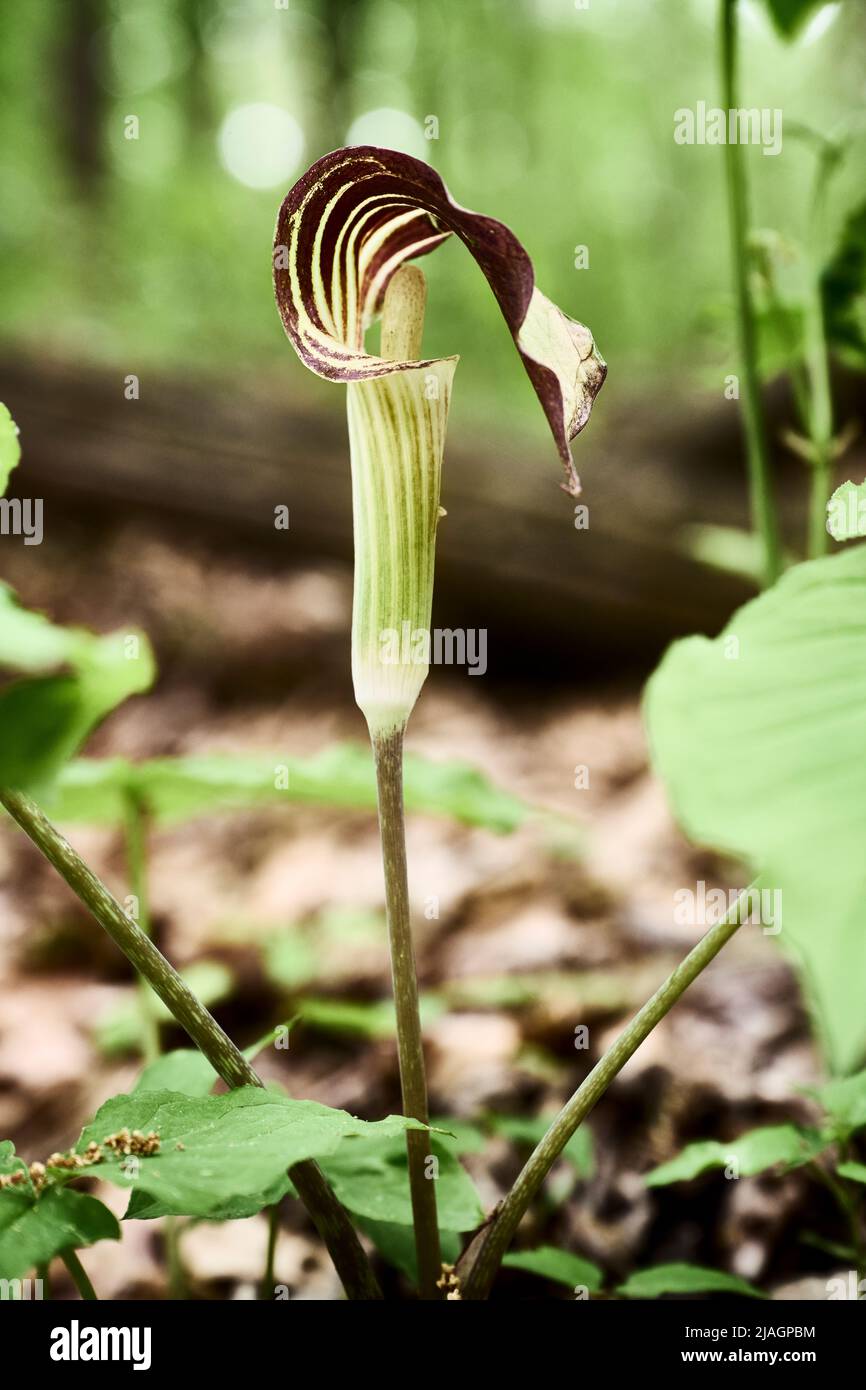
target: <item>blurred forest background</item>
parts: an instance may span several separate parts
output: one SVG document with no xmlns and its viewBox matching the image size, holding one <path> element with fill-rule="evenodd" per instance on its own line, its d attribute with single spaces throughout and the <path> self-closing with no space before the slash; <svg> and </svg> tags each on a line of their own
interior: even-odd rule
<svg viewBox="0 0 866 1390">
<path fill-rule="evenodd" d="M 409 859 L 417 903 L 435 895 L 441 915 L 417 921 L 422 988 L 433 1000 L 428 1039 L 433 1110 L 467 1120 L 505 1115 L 466 1159 L 488 1207 L 506 1190 L 533 1135 L 530 1119 L 569 1095 L 600 1050 L 701 931 L 673 923 L 672 892 L 699 879 L 742 885 L 743 869 L 684 844 L 649 768 L 639 709 L 641 679 L 674 635 L 718 628 L 753 589 L 750 579 L 704 562 L 690 527 L 748 524 L 739 414 L 723 387 L 737 367 L 721 148 L 674 143 L 674 111 L 719 101 L 714 0 L 589 0 L 287 0 L 36 0 L 3 8 L 0 30 L 2 209 L 0 224 L 0 395 L 21 427 L 23 455 L 11 492 L 45 499 L 45 543 L 0 538 L 2 576 L 29 606 L 102 631 L 137 622 L 153 638 L 161 674 L 153 693 L 119 709 L 90 743 L 88 754 L 146 757 L 216 751 L 309 754 L 364 733 L 349 678 L 351 522 L 344 392 L 304 371 L 285 339 L 272 298 L 271 245 L 278 202 L 313 159 L 346 142 L 403 148 L 435 165 L 460 203 L 506 221 L 530 251 L 543 292 L 592 328 L 610 374 L 575 453 L 591 522 L 576 531 L 547 429 L 486 282 L 456 240 L 423 261 L 429 287 L 425 351 L 460 354 L 446 460 L 434 622 L 489 630 L 487 676 L 433 669 L 410 728 L 410 747 L 439 760 L 459 757 L 558 822 L 517 819 L 509 837 L 421 813 L 410 818 Z M 834 1215 L 796 1176 L 767 1187 L 712 1178 L 698 1192 L 649 1194 L 640 1175 L 691 1137 L 724 1137 L 809 1110 L 794 1092 L 821 1074 L 794 978 L 773 941 L 742 931 L 626 1069 L 593 1123 L 596 1153 L 556 1177 L 529 1234 L 595 1259 L 616 1275 L 661 1260 L 699 1260 L 782 1289 L 830 1258 L 798 1243 L 805 1210 L 832 1242 Z M 307 806 L 242 812 L 151 830 L 151 915 L 157 941 L 179 968 L 194 968 L 220 1019 L 242 1044 L 305 1006 L 291 1051 L 262 1061 L 294 1091 L 372 1117 L 400 1107 L 393 1039 L 380 1007 L 389 992 L 377 837 L 369 811 Z M 0 1127 L 29 1159 L 70 1143 L 96 1103 L 132 1082 L 139 1066 L 130 972 L 27 843 L 6 828 L 0 841 Z M 795 44 L 781 42 L 761 5 L 742 3 L 742 104 L 784 110 L 783 152 L 747 149 L 753 226 L 806 240 L 816 150 L 797 125 L 828 135 L 862 121 L 866 32 L 860 0 L 818 8 Z M 201 1224 L 183 1239 L 189 1287 L 209 1297 L 230 1292 L 260 1269 L 265 1223 Z M 83 1257 L 105 1297 L 161 1292 L 165 1278 L 153 1222 L 129 1222 L 121 1250 L 102 1245 Z M 806 470 L 778 441 L 792 410 L 786 383 L 767 380 L 776 477 L 789 544 L 802 549 Z M 278 1271 L 301 1297 L 336 1297 L 334 1281 L 302 1216 L 284 1211 Z M 834 178 L 821 234 L 827 256 L 862 189 L 863 127 Z M 118 828 L 75 824 L 69 835 L 122 897 L 130 871 Z M 835 376 L 839 422 L 862 415 L 862 390 L 840 367 Z M 591 1052 L 574 1051 L 574 1023 L 590 1025 Z M 528 1297 L 532 1279 L 510 1270 L 504 1284 Z M 276 504 L 290 506 L 290 531 L 273 530 Z M 844 476 L 866 473 L 859 446 Z M 128 376 L 139 378 L 140 399 L 125 399 Z"/>
</svg>

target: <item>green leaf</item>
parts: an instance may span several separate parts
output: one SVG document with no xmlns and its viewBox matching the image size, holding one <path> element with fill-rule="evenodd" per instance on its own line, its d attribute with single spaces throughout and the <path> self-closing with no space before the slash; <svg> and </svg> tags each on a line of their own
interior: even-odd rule
<svg viewBox="0 0 866 1390">
<path fill-rule="evenodd" d="M 616 1290 L 621 1296 L 636 1298 L 652 1298 L 667 1294 L 687 1294 L 711 1292 L 729 1293 L 758 1298 L 765 1297 L 762 1292 L 744 1280 L 724 1272 L 683 1263 L 673 1263 L 658 1266 L 632 1274 L 626 1282 Z"/>
<path fill-rule="evenodd" d="M 555 1116 L 555 1111 L 548 1114 L 535 1117 L 498 1115 L 490 1115 L 490 1122 L 495 1132 L 517 1143 L 533 1148 L 542 1140 Z M 591 1178 L 595 1170 L 595 1165 L 592 1134 L 588 1127 L 582 1125 L 572 1135 L 562 1152 L 562 1157 L 570 1163 L 580 1177 Z"/>
<path fill-rule="evenodd" d="M 840 1131 L 849 1134 L 866 1125 L 866 1071 L 862 1071 L 850 1077 L 834 1081 L 823 1087 L 818 1094 L 819 1100 Z"/>
<path fill-rule="evenodd" d="M 830 1141 L 828 1136 L 790 1124 L 755 1129 L 730 1142 L 700 1141 L 687 1145 L 676 1157 L 654 1169 L 645 1176 L 647 1186 L 656 1187 L 692 1179 L 708 1169 L 734 1166 L 738 1176 L 749 1177 L 783 1164 L 786 1170 L 809 1162 L 827 1147 Z"/>
<path fill-rule="evenodd" d="M 60 1187 L 48 1187 L 39 1198 L 24 1190 L 6 1188 L 0 1192 L 0 1279 L 15 1279 L 39 1265 L 46 1263 L 63 1250 L 83 1248 L 103 1239 L 120 1239 L 120 1230 L 117 1220 L 104 1204 L 92 1196 Z"/>
<path fill-rule="evenodd" d="M 135 631 L 99 637 L 81 630 L 57 628 L 42 616 L 22 609 L 6 586 L 0 589 L 0 666 L 29 674 L 69 667 L 58 674 L 33 675 L 31 679 L 17 680 L 0 691 L 0 727 L 15 731 L 15 739 L 6 739 L 0 748 L 0 783 L 15 787 L 49 784 L 95 726 L 121 701 L 150 687 L 156 671 L 147 638 Z"/>
<path fill-rule="evenodd" d="M 859 484 L 847 480 L 834 491 L 827 505 L 828 514 L 827 529 L 836 541 L 843 542 L 852 539 L 866 537 L 866 479 Z"/>
<path fill-rule="evenodd" d="M 65 769 L 51 813 L 60 821 L 118 823 L 123 817 L 125 795 L 131 789 L 158 823 L 170 824 L 213 812 L 264 805 L 313 804 L 376 811 L 375 771 L 369 749 L 353 744 L 337 744 L 309 758 L 293 758 L 279 753 L 251 756 L 216 755 L 158 759 L 134 765 L 118 759 L 96 762 L 79 760 Z M 410 811 L 446 816 L 468 825 L 480 826 L 503 833 L 515 830 L 537 813 L 527 804 L 497 788 L 480 773 L 460 763 L 434 763 L 415 755 L 406 755 L 405 802 Z"/>
<path fill-rule="evenodd" d="M 830 342 L 849 366 L 862 371 L 866 368 L 866 200 L 852 211 L 843 229 L 838 247 L 823 273 L 821 283 L 826 333 Z"/>
<path fill-rule="evenodd" d="M 356 1137 L 360 1156 L 365 1142 L 403 1134 L 406 1128 L 424 1128 L 415 1122 L 396 1115 L 373 1124 L 311 1101 L 300 1101 L 254 1087 L 244 1087 L 220 1096 L 190 1097 L 171 1092 L 140 1091 L 108 1100 L 83 1132 L 76 1149 L 82 1153 L 91 1141 L 104 1146 L 106 1139 L 122 1130 L 159 1134 L 159 1153 L 130 1160 L 111 1154 L 93 1170 L 103 1179 L 134 1189 L 139 1198 L 132 1216 L 172 1214 L 219 1218 L 240 1213 L 247 1215 L 274 1200 L 274 1194 L 287 1190 L 286 1168 L 307 1158 L 322 1159 L 335 1151 L 345 1137 Z M 140 1194 L 153 1200 L 144 1204 Z"/>
<path fill-rule="evenodd" d="M 665 782 L 677 820 L 694 840 L 744 858 L 761 872 L 760 887 L 780 893 L 782 913 L 770 927 L 791 950 L 822 1029 L 835 1071 L 848 1071 L 858 1063 L 866 1046 L 866 1017 L 862 1005 L 862 981 L 866 973 L 866 932 L 862 929 L 866 868 L 862 851 L 866 831 L 866 677 L 866 546 L 856 546 L 830 557 L 795 566 L 773 588 L 741 609 L 715 641 L 696 636 L 674 644 L 647 686 L 645 709 L 653 764 Z"/>
<path fill-rule="evenodd" d="M 340 999 L 318 998 L 305 998 L 299 1004 L 299 1014 L 304 1024 L 325 1032 L 351 1035 L 373 1040 L 387 1039 L 396 1036 L 396 1014 L 393 999 L 359 1002 Z M 420 998 L 421 1021 L 425 1027 L 448 1010 L 444 1000 L 429 992 Z"/>
<path fill-rule="evenodd" d="M 94 1038 L 97 1045 L 107 1057 L 141 1049 L 146 1033 L 144 1011 L 145 1005 L 139 990 L 132 987 L 125 997 L 94 1023 Z M 203 1005 L 211 1007 L 229 996 L 234 984 L 234 978 L 228 966 L 219 961 L 201 960 L 193 963 L 180 972 L 184 980 Z M 167 1024 L 173 1021 L 172 1013 L 155 994 L 146 1004 L 159 1023 Z"/>
<path fill-rule="evenodd" d="M 761 539 L 752 532 L 746 532 L 734 527 L 695 524 L 684 527 L 680 533 L 681 544 L 685 552 L 701 563 L 720 570 L 744 576 L 752 580 L 760 579 L 762 571 Z"/>
<path fill-rule="evenodd" d="M 405 1139 L 401 1136 L 394 1138 L 347 1140 L 319 1161 L 341 1202 L 351 1211 L 371 1220 L 407 1226 L 413 1225 Z M 472 1180 L 447 1145 L 432 1135 L 429 1149 L 438 1161 L 438 1176 L 435 1180 L 439 1223 L 443 1229 L 460 1232 L 472 1230 L 483 1220 L 484 1213 Z"/>
<path fill-rule="evenodd" d="M 188 1096 L 207 1096 L 218 1078 L 216 1071 L 202 1054 L 194 1049 L 178 1049 L 166 1053 L 144 1068 L 134 1088 L 134 1094 L 146 1091 L 172 1091 Z"/>
<path fill-rule="evenodd" d="M 824 7 L 826 0 L 764 0 L 777 30 L 782 37 L 789 40 L 795 38 L 815 11 Z"/>
<path fill-rule="evenodd" d="M 19 431 L 8 409 L 4 404 L 0 403 L 0 498 L 4 495 L 12 471 L 18 464 L 21 452 L 19 438 Z"/>
<path fill-rule="evenodd" d="M 837 1172 L 842 1177 L 862 1183 L 866 1183 L 866 1165 L 858 1162 L 850 1161 L 838 1165 Z"/>
<path fill-rule="evenodd" d="M 579 1286 L 585 1286 L 590 1293 L 597 1292 L 602 1288 L 604 1279 L 602 1271 L 593 1263 L 577 1255 L 548 1246 L 542 1246 L 532 1251 L 513 1252 L 506 1255 L 502 1262 L 504 1266 L 526 1271 L 574 1289 Z"/>
<path fill-rule="evenodd" d="M 414 1284 L 418 1282 L 416 1250 L 414 1232 L 410 1226 L 378 1221 L 360 1216 L 357 1223 L 367 1234 L 378 1251 L 386 1261 L 407 1275 Z M 456 1264 L 462 1245 L 460 1233 L 440 1230 L 440 1246 L 443 1263 Z"/>
</svg>

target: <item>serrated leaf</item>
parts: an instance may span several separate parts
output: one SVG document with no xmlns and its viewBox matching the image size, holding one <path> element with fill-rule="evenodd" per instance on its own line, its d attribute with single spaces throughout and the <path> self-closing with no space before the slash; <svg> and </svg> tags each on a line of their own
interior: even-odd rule
<svg viewBox="0 0 866 1390">
<path fill-rule="evenodd" d="M 848 480 L 834 491 L 827 505 L 827 529 L 836 541 L 841 542 L 853 539 L 866 537 L 866 480 L 858 484 Z"/>
<path fill-rule="evenodd" d="M 393 1138 L 347 1140 L 319 1161 L 339 1200 L 348 1210 L 372 1220 L 412 1226 L 412 1215 L 405 1138 Z M 438 1218 L 442 1229 L 460 1232 L 472 1230 L 483 1220 L 484 1213 L 472 1180 L 449 1148 L 431 1135 L 430 1152 L 438 1161 L 438 1176 L 435 1180 Z"/>
<path fill-rule="evenodd" d="M 866 761 L 858 754 L 866 742 L 866 547 L 857 547 L 794 567 L 772 589 L 740 609 L 717 639 L 694 637 L 673 645 L 647 686 L 645 709 L 653 764 L 665 782 L 676 817 L 693 840 L 742 857 L 762 873 L 760 886 L 781 893 L 780 944 L 790 947 L 837 1072 L 852 1069 L 866 1049 L 866 1017 L 862 1005 L 862 981 L 866 973 L 866 938 L 862 917 L 866 870 L 862 849 L 866 833 Z"/>
<path fill-rule="evenodd" d="M 512 1252 L 506 1255 L 502 1262 L 504 1266 L 523 1270 L 574 1289 L 579 1286 L 585 1286 L 590 1293 L 599 1291 L 603 1287 L 604 1277 L 602 1271 L 592 1262 L 570 1252 L 560 1250 L 550 1246 L 543 1246 L 531 1251 Z"/>
<path fill-rule="evenodd" d="M 744 1280 L 724 1272 L 684 1263 L 673 1263 L 658 1266 L 632 1274 L 626 1282 L 616 1290 L 621 1296 L 635 1298 L 652 1298 L 668 1294 L 687 1294 L 711 1292 L 728 1293 L 757 1298 L 764 1298 L 762 1292 Z"/>
<path fill-rule="evenodd" d="M 361 1142 L 402 1135 L 407 1128 L 424 1128 L 415 1122 L 395 1115 L 379 1122 L 364 1122 L 348 1114 L 311 1101 L 299 1101 L 254 1087 L 244 1087 L 220 1096 L 190 1097 L 171 1092 L 140 1091 L 108 1100 L 83 1132 L 76 1149 L 82 1153 L 91 1141 L 103 1146 L 106 1138 L 125 1129 L 159 1134 L 160 1152 L 132 1160 L 117 1156 L 107 1157 L 92 1170 L 104 1179 L 151 1197 L 146 1215 L 171 1214 L 210 1217 L 250 1213 L 273 1201 L 275 1192 L 286 1189 L 285 1169 L 307 1158 L 325 1158 L 349 1135 Z M 143 1215 L 141 1198 L 134 1214 Z"/>
<path fill-rule="evenodd" d="M 218 1078 L 216 1071 L 201 1053 L 193 1049 L 177 1049 L 164 1054 L 144 1068 L 134 1088 L 134 1094 L 146 1091 L 172 1091 L 188 1096 L 207 1096 Z"/>
<path fill-rule="evenodd" d="M 0 1278 L 15 1279 L 39 1265 L 46 1263 L 63 1250 L 83 1248 L 104 1239 L 120 1239 L 120 1229 L 116 1218 L 104 1204 L 90 1195 L 60 1187 L 48 1187 L 39 1198 L 27 1192 L 8 1188 L 0 1191 Z"/>
<path fill-rule="evenodd" d="M 646 1186 L 656 1187 L 689 1180 L 710 1169 L 735 1166 L 738 1176 L 748 1177 L 782 1165 L 787 1170 L 808 1163 L 827 1147 L 830 1141 L 828 1136 L 790 1124 L 758 1128 L 728 1142 L 708 1140 L 688 1144 L 676 1157 L 652 1170 L 645 1177 Z"/>
<path fill-rule="evenodd" d="M 819 1100 L 838 1128 L 844 1132 L 849 1134 L 866 1125 L 866 1071 L 862 1071 L 850 1077 L 834 1081 L 823 1087 L 818 1093 Z"/>
<path fill-rule="evenodd" d="M 21 453 L 18 429 L 8 409 L 4 404 L 0 403 L 0 498 L 4 495 L 11 473 L 19 462 Z"/>
</svg>

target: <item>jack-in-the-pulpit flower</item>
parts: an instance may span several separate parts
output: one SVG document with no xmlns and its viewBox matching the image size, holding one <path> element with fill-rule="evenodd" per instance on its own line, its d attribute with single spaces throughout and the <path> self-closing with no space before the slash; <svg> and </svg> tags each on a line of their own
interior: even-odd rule
<svg viewBox="0 0 866 1390">
<path fill-rule="evenodd" d="M 402 264 L 428 253 L 454 233 L 469 248 L 492 288 L 549 423 L 566 473 L 565 490 L 576 497 L 580 490 L 569 442 L 585 425 L 607 370 L 588 329 L 565 315 L 536 288 L 530 257 L 504 224 L 456 205 L 437 173 L 421 161 L 396 151 L 362 146 L 335 151 L 315 163 L 286 196 L 277 219 L 274 258 L 276 297 L 285 329 L 303 363 L 319 376 L 347 384 L 355 540 L 355 579 L 352 652 L 355 695 L 374 737 L 404 727 L 427 673 L 434 558 L 444 442 L 456 357 L 418 360 L 423 306 L 406 305 L 406 314 L 418 327 L 419 341 L 400 333 L 400 303 L 392 308 L 397 330 L 378 356 L 366 351 L 365 332 L 382 310 L 389 284 Z M 395 634 L 409 634 L 409 658 L 402 639 L 400 659 L 394 659 Z"/>
</svg>

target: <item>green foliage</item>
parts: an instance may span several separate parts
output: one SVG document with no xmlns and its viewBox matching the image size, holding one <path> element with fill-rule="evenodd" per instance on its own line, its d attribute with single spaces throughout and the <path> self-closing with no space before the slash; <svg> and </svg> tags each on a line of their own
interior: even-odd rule
<svg viewBox="0 0 866 1390">
<path fill-rule="evenodd" d="M 144 1068 L 135 1085 L 134 1094 L 149 1091 L 170 1091 L 193 1097 L 207 1096 L 218 1078 L 215 1070 L 201 1053 L 193 1049 L 177 1049 L 164 1054 Z"/>
<path fill-rule="evenodd" d="M 859 484 L 847 480 L 834 491 L 828 505 L 828 514 L 827 529 L 836 541 L 842 542 L 853 539 L 866 537 L 866 479 Z"/>
<path fill-rule="evenodd" d="M 76 1149 L 82 1154 L 91 1142 L 103 1147 L 104 1158 L 93 1171 L 117 1185 L 134 1189 L 136 1199 L 126 1215 L 140 1217 L 174 1214 L 214 1219 L 250 1215 L 290 1190 L 286 1169 L 307 1158 L 325 1159 L 349 1135 L 358 1139 L 375 1141 L 403 1134 L 406 1129 L 423 1127 L 396 1115 L 378 1122 L 364 1122 L 348 1114 L 311 1101 L 300 1101 L 254 1087 L 243 1087 L 224 1095 L 191 1097 L 173 1092 L 140 1090 L 108 1100 L 83 1132 Z M 159 1135 L 159 1153 L 126 1158 L 105 1148 L 105 1139 L 124 1130 Z M 52 1177 L 62 1178 L 64 1170 L 50 1170 Z"/>
<path fill-rule="evenodd" d="M 755 1129 L 728 1143 L 708 1140 L 689 1144 L 673 1159 L 652 1170 L 645 1179 L 648 1186 L 655 1187 L 692 1179 L 708 1169 L 734 1167 L 738 1176 L 748 1177 L 778 1167 L 788 1170 L 810 1162 L 831 1143 L 829 1136 L 791 1124 Z"/>
<path fill-rule="evenodd" d="M 336 744 L 309 758 L 290 758 L 281 754 L 240 756 L 218 755 L 157 759 L 133 765 L 122 759 L 74 762 L 63 772 L 51 810 L 55 820 L 88 823 L 121 823 L 128 797 L 133 794 L 155 822 L 167 825 L 205 814 L 260 805 L 311 804 L 366 810 L 376 810 L 375 773 L 370 750 L 354 744 Z M 535 813 L 526 803 L 494 787 L 481 773 L 460 763 L 436 763 L 408 754 L 405 771 L 405 797 L 408 810 L 452 817 L 462 823 L 504 833 L 516 830 Z"/>
<path fill-rule="evenodd" d="M 823 272 L 821 286 L 827 335 L 848 365 L 866 371 L 866 200 L 848 216 L 837 250 Z"/>
<path fill-rule="evenodd" d="M 403 1272 L 416 1285 L 418 1280 L 415 1238 L 412 1228 L 408 1226 L 376 1221 L 360 1216 L 357 1223 L 367 1234 L 379 1253 L 387 1262 Z M 460 1254 L 462 1242 L 458 1233 L 440 1229 L 440 1245 L 443 1262 L 455 1264 Z"/>
<path fill-rule="evenodd" d="M 542 1246 L 534 1250 L 508 1253 L 503 1260 L 504 1267 L 520 1269 L 566 1286 L 572 1289 L 582 1285 L 591 1293 L 600 1291 L 603 1284 L 603 1272 L 593 1263 L 577 1255 L 548 1246 Z"/>
<path fill-rule="evenodd" d="M 412 1217 L 405 1138 L 401 1135 L 396 1137 L 348 1139 L 334 1152 L 320 1159 L 320 1163 L 336 1194 L 347 1209 L 370 1220 L 412 1227 Z M 438 1162 L 438 1175 L 435 1179 L 439 1223 L 443 1230 L 462 1232 L 474 1229 L 483 1220 L 484 1212 L 471 1179 L 448 1146 L 432 1135 L 429 1149 Z"/>
<path fill-rule="evenodd" d="M 0 498 L 4 495 L 12 471 L 18 464 L 21 453 L 17 427 L 14 422 L 8 409 L 4 404 L 0 403 Z"/>
<path fill-rule="evenodd" d="M 0 585 L 0 667 L 30 677 L 13 681 L 0 691 L 0 726 L 15 731 L 15 739 L 5 739 L 0 750 L 0 783 L 18 788 L 49 783 L 97 724 L 122 701 L 149 688 L 156 672 L 147 638 L 134 631 L 100 637 L 80 629 L 67 629 L 51 624 L 46 618 L 21 607 L 8 587 Z"/>
<path fill-rule="evenodd" d="M 323 998 L 305 998 L 298 1005 L 300 1016 L 305 1024 L 322 1031 L 356 1036 L 371 1040 L 387 1039 L 396 1036 L 396 1015 L 394 1001 L 390 999 L 366 1002 Z M 427 994 L 420 998 L 421 1023 L 426 1026 L 446 1011 L 446 1005 L 438 996 Z"/>
<path fill-rule="evenodd" d="M 620 1295 L 630 1298 L 653 1298 L 668 1294 L 727 1293 L 756 1298 L 764 1298 L 762 1292 L 744 1280 L 723 1272 L 683 1263 L 670 1263 L 634 1273 L 617 1291 Z"/>
<path fill-rule="evenodd" d="M 29 1183 L 0 1189 L 0 1279 L 16 1279 L 65 1250 L 86 1247 L 104 1239 L 120 1239 L 120 1229 L 116 1219 L 107 1207 L 95 1197 L 63 1188 L 49 1187 L 39 1196 Z M 12 1146 L 5 1142 L 0 1149 L 5 1149 L 8 1157 Z"/>
<path fill-rule="evenodd" d="M 866 740 L 866 547 L 860 546 L 793 568 L 774 588 L 740 609 L 716 640 L 694 637 L 674 644 L 647 686 L 645 709 L 653 764 L 665 781 L 677 819 L 694 840 L 745 858 L 761 872 L 760 886 L 781 890 L 783 913 L 780 941 L 792 949 L 837 1071 L 851 1070 L 866 1048 L 866 1018 L 862 1006 L 862 980 L 866 971 L 866 937 L 862 923 L 862 851 L 866 797 L 866 766 L 860 754 Z"/>
<path fill-rule="evenodd" d="M 849 1077 L 832 1081 L 820 1090 L 818 1097 L 836 1134 L 843 1138 L 866 1126 L 866 1070 Z"/>
<path fill-rule="evenodd" d="M 860 1183 L 866 1183 L 866 1165 L 855 1161 L 848 1161 L 838 1165 L 837 1172 L 840 1176 Z"/>
<path fill-rule="evenodd" d="M 171 1012 L 155 994 L 144 1001 L 140 990 L 130 989 L 127 996 L 95 1022 L 94 1037 L 98 1047 L 106 1056 L 113 1056 L 140 1049 L 146 1033 L 145 1008 L 163 1025 L 172 1022 Z M 223 962 L 204 959 L 194 962 L 181 972 L 184 981 L 206 1007 L 219 1003 L 231 993 L 234 981 L 231 971 Z"/>
<path fill-rule="evenodd" d="M 522 1116 L 492 1115 L 490 1121 L 493 1130 L 514 1142 L 534 1148 L 544 1136 L 555 1116 L 554 1112 L 536 1117 Z M 595 1167 L 592 1133 L 586 1125 L 582 1125 L 572 1135 L 562 1152 L 562 1158 L 569 1162 L 579 1177 L 586 1179 L 592 1177 Z"/>
</svg>

